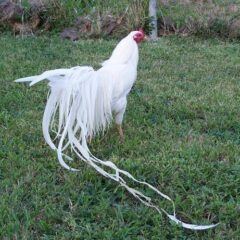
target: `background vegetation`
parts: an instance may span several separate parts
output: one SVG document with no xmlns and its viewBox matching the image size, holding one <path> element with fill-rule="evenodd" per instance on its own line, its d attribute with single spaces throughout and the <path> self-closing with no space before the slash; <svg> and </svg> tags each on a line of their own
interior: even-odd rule
<svg viewBox="0 0 240 240">
<path fill-rule="evenodd" d="M 66 1 L 62 0 L 1 0 L 2 4 L 10 1 L 22 7 L 22 11 L 15 11 L 14 15 L 4 13 L 4 7 L 1 14 L 1 6 L 0 9 L 0 27 L 2 30 L 9 29 L 17 33 L 25 33 L 34 32 L 39 34 L 48 31 L 60 32 L 66 27 L 76 27 L 83 36 L 92 37 L 107 35 L 122 36 L 133 29 L 140 27 L 144 27 L 147 32 L 151 31 L 150 20 L 148 17 L 148 0 L 124 0 L 120 1 L 110 0 L 89 0 L 91 1 L 81 0 L 77 1 L 73 0 Z M 166 0 L 158 0 L 158 13 L 159 35 L 173 34 L 184 35 L 188 35 L 219 36 L 225 38 L 239 38 L 240 34 L 240 4 L 239 0 Z M 79 26 L 79 17 L 84 18 L 83 25 L 90 21 L 92 27 L 85 31 Z M 13 24 L 16 21 L 24 25 L 20 27 Z M 114 27 L 114 31 L 106 31 L 106 24 L 108 28 Z M 38 24 L 35 28 L 36 21 Z"/>
</svg>

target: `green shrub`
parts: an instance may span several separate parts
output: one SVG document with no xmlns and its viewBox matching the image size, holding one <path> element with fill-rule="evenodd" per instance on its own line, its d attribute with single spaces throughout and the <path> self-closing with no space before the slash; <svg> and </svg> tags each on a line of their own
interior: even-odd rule
<svg viewBox="0 0 240 240">
<path fill-rule="evenodd" d="M 106 16 L 111 16 L 115 21 L 119 22 L 117 28 L 110 34 L 116 36 L 120 36 L 124 35 L 130 31 L 143 26 L 147 33 L 151 30 L 150 19 L 148 16 L 148 0 L 123 0 L 119 1 L 113 0 L 67 0 L 48 0 L 43 1 L 44 5 L 39 7 L 39 9 L 33 9 L 28 0 L 16 0 L 15 2 L 19 4 L 23 7 L 24 11 L 16 20 L 23 24 L 27 25 L 26 29 L 32 29 L 32 23 L 37 12 L 40 22 L 36 30 L 47 31 L 60 32 L 66 27 L 71 27 L 75 25 L 76 21 L 79 16 L 87 16 L 91 21 L 91 32 L 84 37 L 103 37 L 107 34 L 102 31 L 101 24 L 102 18 Z M 181 34 L 211 36 L 216 36 L 234 38 L 240 38 L 240 27 L 235 21 L 239 19 L 240 13 L 240 4 L 239 0 L 210 0 L 206 1 L 186 0 L 158 0 L 158 15 L 161 22 L 160 34 Z M 12 30 L 15 31 L 9 21 L 1 21 L 0 15 L 0 31 Z"/>
<path fill-rule="evenodd" d="M 24 12 L 18 21 L 24 24 L 29 24 L 31 27 L 32 16 L 36 14 L 36 10 L 38 16 L 41 20 L 41 25 L 44 30 L 48 25 L 47 30 L 58 32 L 67 27 L 74 26 L 76 19 L 80 16 L 87 16 L 91 19 L 93 31 L 91 35 L 96 36 L 102 35 L 101 33 L 100 20 L 105 16 L 109 15 L 117 19 L 121 19 L 123 16 L 123 21 L 121 21 L 118 27 L 117 35 L 125 34 L 133 29 L 145 26 L 145 28 L 149 30 L 148 5 L 148 0 L 132 0 L 134 1 L 126 0 L 119 1 L 111 0 L 89 0 L 91 1 L 83 0 L 76 1 L 74 0 L 51 0 L 44 2 L 44 6 L 38 6 L 38 9 L 33 9 L 33 7 L 28 0 L 24 0 L 22 1 L 18 0 L 16 3 L 20 4 L 24 8 Z M 4 22 L 0 23 L 2 25 L 9 25 L 9 21 Z"/>
<path fill-rule="evenodd" d="M 171 23 L 175 26 L 175 33 L 181 33 L 182 29 L 189 34 L 208 36 L 233 37 L 232 36 L 236 37 L 238 35 L 230 33 L 234 30 L 232 26 L 233 19 L 240 17 L 240 2 L 236 0 L 223 0 L 193 1 L 195 0 L 189 1 L 180 0 L 178 1 L 170 1 L 170 0 L 164 3 L 163 5 L 163 1 L 159 1 L 159 10 L 158 15 L 167 17 L 171 19 Z"/>
</svg>

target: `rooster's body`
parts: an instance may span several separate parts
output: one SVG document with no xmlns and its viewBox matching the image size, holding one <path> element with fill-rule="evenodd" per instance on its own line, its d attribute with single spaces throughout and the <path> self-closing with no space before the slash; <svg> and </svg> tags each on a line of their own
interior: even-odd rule
<svg viewBox="0 0 240 240">
<path fill-rule="evenodd" d="M 144 185 L 172 203 L 174 208 L 174 203 L 168 196 L 162 193 L 150 184 L 137 180 L 128 172 L 118 168 L 113 162 L 101 160 L 92 155 L 87 146 L 87 141 L 100 132 L 104 131 L 111 122 L 114 117 L 119 130 L 120 137 L 124 137 L 121 126 L 127 103 L 127 97 L 132 87 L 137 75 L 138 55 L 138 43 L 142 41 L 144 37 L 144 32 L 140 30 L 131 32 L 128 36 L 121 40 L 114 50 L 110 58 L 102 64 L 102 67 L 96 71 L 92 68 L 87 66 L 80 66 L 68 69 L 59 69 L 47 71 L 40 75 L 18 79 L 17 82 L 28 82 L 32 85 L 40 81 L 45 79 L 49 80 L 50 94 L 45 109 L 42 123 L 44 138 L 51 148 L 57 151 L 58 158 L 61 165 L 70 170 L 77 171 L 77 169 L 71 167 L 65 162 L 73 159 L 64 154 L 69 147 L 76 156 L 91 166 L 99 173 L 117 182 L 128 191 L 136 198 L 146 205 L 166 214 L 170 219 L 186 228 L 193 229 L 208 229 L 216 225 L 203 226 L 193 225 L 184 223 L 177 219 L 175 215 L 175 210 L 173 215 L 169 215 L 165 210 L 158 207 L 149 198 L 139 191 L 127 185 L 127 179 L 131 179 L 133 182 Z M 56 135 L 53 141 L 48 130 L 52 130 Z"/>
<path fill-rule="evenodd" d="M 76 67 L 69 69 L 58 69 L 45 72 L 41 75 L 18 79 L 17 82 L 31 81 L 30 86 L 42 80 L 47 79 L 50 81 L 51 93 L 49 100 L 50 104 L 48 104 L 44 115 L 43 128 L 44 136 L 48 144 L 54 149 L 53 143 L 50 138 L 48 131 L 51 116 L 58 108 L 52 109 L 54 107 L 59 106 L 59 120 L 58 133 L 60 134 L 62 128 L 66 121 L 67 111 L 69 111 L 71 103 L 75 102 L 76 98 L 81 97 L 85 98 L 78 106 L 75 110 L 75 113 L 81 112 L 81 120 L 83 125 L 88 126 L 84 133 L 85 137 L 91 139 L 93 135 L 101 131 L 104 131 L 112 119 L 112 113 L 114 114 L 116 123 L 121 137 L 123 137 L 122 129 L 121 127 L 127 103 L 127 96 L 130 91 L 133 84 L 136 79 L 137 74 L 138 54 L 138 47 L 133 37 L 138 31 L 132 32 L 117 45 L 109 59 L 103 63 L 103 67 L 96 71 L 95 71 L 90 67 Z M 61 114 L 63 110 L 65 114 Z"/>
</svg>

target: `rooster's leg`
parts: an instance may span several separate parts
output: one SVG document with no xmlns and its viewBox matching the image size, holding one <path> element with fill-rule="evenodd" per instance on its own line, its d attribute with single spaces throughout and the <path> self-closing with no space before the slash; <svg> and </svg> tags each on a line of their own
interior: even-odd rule
<svg viewBox="0 0 240 240">
<path fill-rule="evenodd" d="M 119 99 L 114 106 L 114 110 L 116 114 L 115 116 L 115 120 L 117 127 L 118 132 L 120 136 L 121 141 L 125 140 L 124 139 L 124 136 L 122 127 L 122 123 L 124 115 L 126 109 L 127 101 L 126 97 L 122 97 L 124 98 Z"/>
<path fill-rule="evenodd" d="M 90 144 L 91 144 L 92 140 L 92 136 L 88 136 L 87 139 L 87 143 Z"/>
<path fill-rule="evenodd" d="M 124 139 L 124 135 L 123 132 L 122 125 L 117 124 L 117 129 L 120 136 L 121 141 L 125 140 Z"/>
</svg>

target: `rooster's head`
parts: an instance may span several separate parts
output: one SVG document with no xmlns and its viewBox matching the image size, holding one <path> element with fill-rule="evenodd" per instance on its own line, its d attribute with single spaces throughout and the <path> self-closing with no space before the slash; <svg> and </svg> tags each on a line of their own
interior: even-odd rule
<svg viewBox="0 0 240 240">
<path fill-rule="evenodd" d="M 140 43 L 144 38 L 145 36 L 144 32 L 142 28 L 141 28 L 137 31 L 136 32 L 133 36 L 133 38 L 136 43 Z"/>
</svg>

